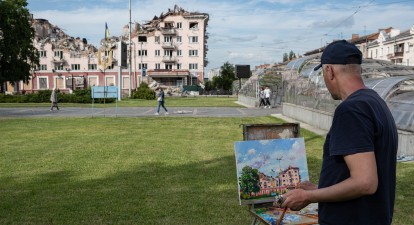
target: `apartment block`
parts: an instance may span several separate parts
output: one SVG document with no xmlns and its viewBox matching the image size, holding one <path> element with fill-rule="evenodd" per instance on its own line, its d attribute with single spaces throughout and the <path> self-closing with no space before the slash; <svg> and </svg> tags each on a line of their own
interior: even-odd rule
<svg viewBox="0 0 414 225">
<path fill-rule="evenodd" d="M 127 96 L 130 90 L 138 87 L 142 81 L 173 90 L 178 90 L 187 85 L 196 85 L 204 82 L 204 68 L 209 63 L 206 56 L 208 49 L 207 44 L 208 36 L 206 31 L 209 18 L 207 13 L 189 12 L 176 5 L 172 10 L 162 13 L 151 20 L 141 24 L 136 23 L 131 35 L 131 45 L 129 45 L 129 27 L 125 25 L 123 34 L 118 37 L 114 36 L 103 38 L 98 48 L 90 44 L 83 38 L 74 38 L 67 34 L 59 27 L 51 24 L 45 19 L 33 19 L 32 24 L 35 30 L 34 45 L 40 54 L 40 66 L 31 72 L 32 78 L 28 84 L 20 82 L 16 85 L 8 84 L 6 92 L 34 92 L 41 90 L 57 88 L 63 92 L 69 93 L 76 89 L 83 89 L 93 86 L 121 86 L 122 96 Z M 126 61 L 130 68 L 119 69 L 120 59 L 118 46 L 120 41 L 124 42 L 131 59 Z"/>
</svg>

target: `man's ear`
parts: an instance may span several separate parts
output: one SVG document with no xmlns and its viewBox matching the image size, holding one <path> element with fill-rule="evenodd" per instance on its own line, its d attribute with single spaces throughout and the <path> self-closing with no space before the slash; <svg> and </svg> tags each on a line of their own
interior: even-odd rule
<svg viewBox="0 0 414 225">
<path fill-rule="evenodd" d="M 327 66 L 326 64 L 325 71 L 326 75 L 329 80 L 333 80 L 335 76 L 334 74 L 334 70 L 332 66 L 333 65 L 328 64 Z"/>
</svg>

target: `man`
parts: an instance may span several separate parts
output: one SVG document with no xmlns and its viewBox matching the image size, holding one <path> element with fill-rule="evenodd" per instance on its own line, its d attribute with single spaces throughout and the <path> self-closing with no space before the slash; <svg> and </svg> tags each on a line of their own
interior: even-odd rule
<svg viewBox="0 0 414 225">
<path fill-rule="evenodd" d="M 270 110 L 271 106 L 270 100 L 271 92 L 271 91 L 268 86 L 266 86 L 264 91 L 265 105 L 265 107 L 266 109 L 266 105 Z"/>
<path fill-rule="evenodd" d="M 396 156 L 398 144 L 398 136 L 394 120 L 384 100 L 374 91 L 365 87 L 361 75 L 362 54 L 356 46 L 343 40 L 329 44 L 322 54 L 321 63 L 315 70 L 321 67 L 326 85 L 329 91 L 334 99 L 344 101 L 335 109 L 332 125 L 327 135 L 323 149 L 323 162 L 318 186 L 306 183 L 299 189 L 290 191 L 283 195 L 285 200 L 282 207 L 287 207 L 293 210 L 299 210 L 310 203 L 319 202 L 319 224 L 323 225 L 327 224 L 368 225 L 366 224 L 387 225 L 392 223 L 395 196 L 396 174 Z"/>
</svg>

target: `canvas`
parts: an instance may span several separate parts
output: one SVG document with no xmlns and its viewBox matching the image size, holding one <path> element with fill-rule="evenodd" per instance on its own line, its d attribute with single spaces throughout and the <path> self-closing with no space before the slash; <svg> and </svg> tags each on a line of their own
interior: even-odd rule
<svg viewBox="0 0 414 225">
<path fill-rule="evenodd" d="M 240 205 L 250 204 L 254 204 L 274 201 L 275 197 L 297 187 L 300 182 L 309 181 L 305 146 L 303 138 L 289 138 L 287 139 L 254 140 L 234 142 L 234 146 L 236 161 L 237 175 Z"/>
</svg>

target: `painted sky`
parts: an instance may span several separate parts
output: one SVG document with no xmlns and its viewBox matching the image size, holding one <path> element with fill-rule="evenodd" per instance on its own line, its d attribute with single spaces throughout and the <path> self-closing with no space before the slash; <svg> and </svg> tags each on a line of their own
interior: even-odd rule
<svg viewBox="0 0 414 225">
<path fill-rule="evenodd" d="M 300 172 L 302 180 L 309 180 L 306 157 L 306 152 L 303 138 L 291 138 L 287 139 L 278 139 L 268 140 L 235 142 L 236 161 L 237 165 L 238 177 L 240 177 L 242 168 L 246 166 L 250 166 L 257 169 L 261 172 L 265 173 L 266 175 L 276 177 L 280 170 L 285 170 L 290 165 L 301 168 Z"/>
<path fill-rule="evenodd" d="M 266 63 L 282 62 L 283 54 L 292 51 L 301 55 L 308 51 L 318 48 L 335 39 L 350 39 L 353 34 L 369 34 L 377 31 L 382 28 L 393 27 L 404 31 L 414 25 L 414 0 L 364 0 L 352 1 L 292 0 L 179 0 L 175 1 L 161 0 L 131 0 L 132 22 L 142 22 L 150 20 L 155 16 L 174 8 L 175 4 L 189 11 L 196 11 L 210 14 L 207 31 L 210 35 L 208 41 L 209 50 L 207 57 L 210 63 L 206 69 L 221 67 L 226 61 L 235 64 L 247 64 L 254 66 Z M 86 39 L 97 47 L 104 34 L 105 21 L 107 22 L 111 35 L 121 36 L 123 26 L 129 24 L 129 0 L 28 0 L 28 8 L 35 18 L 43 18 L 60 27 L 69 35 Z"/>
</svg>

